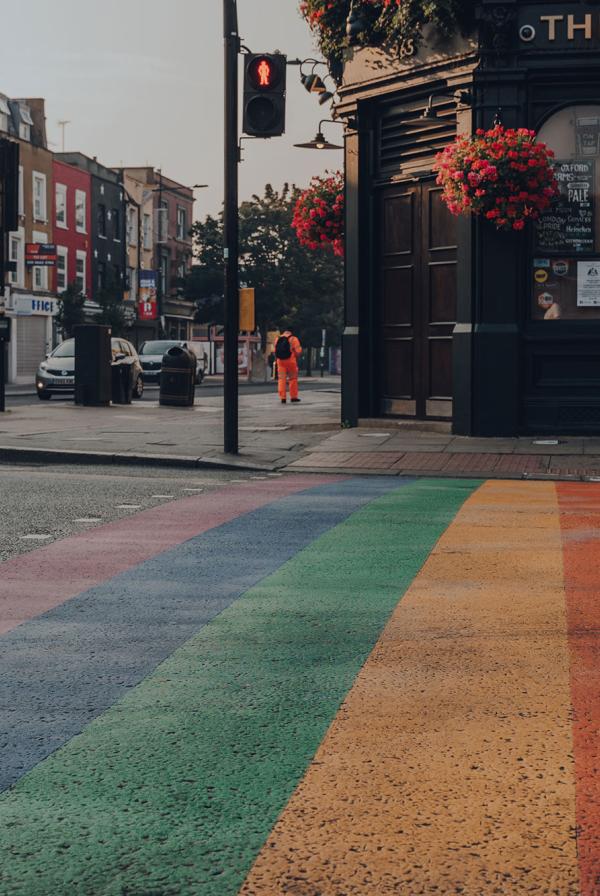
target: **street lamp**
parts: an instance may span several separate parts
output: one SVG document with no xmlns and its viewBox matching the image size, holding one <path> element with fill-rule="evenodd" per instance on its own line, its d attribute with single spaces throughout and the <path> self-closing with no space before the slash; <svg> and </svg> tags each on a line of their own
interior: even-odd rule
<svg viewBox="0 0 600 896">
<path fill-rule="evenodd" d="M 318 132 L 313 140 L 305 143 L 294 144 L 295 148 L 311 149 L 318 150 L 338 150 L 343 149 L 343 146 L 330 143 L 325 137 L 322 131 L 322 124 L 329 123 L 341 124 L 343 123 L 325 119 L 319 122 Z"/>
</svg>

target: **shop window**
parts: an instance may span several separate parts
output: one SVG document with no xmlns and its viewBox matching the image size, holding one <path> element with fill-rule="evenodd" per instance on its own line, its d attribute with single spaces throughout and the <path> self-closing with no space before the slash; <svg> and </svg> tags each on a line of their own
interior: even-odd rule
<svg viewBox="0 0 600 896">
<path fill-rule="evenodd" d="M 531 315 L 533 319 L 551 321 L 600 319 L 600 105 L 577 105 L 563 109 L 553 115 L 539 131 L 539 140 L 547 144 L 555 153 L 555 169 L 560 189 L 560 196 L 549 211 L 543 215 L 536 226 L 535 249 L 531 267 L 533 297 Z"/>
</svg>

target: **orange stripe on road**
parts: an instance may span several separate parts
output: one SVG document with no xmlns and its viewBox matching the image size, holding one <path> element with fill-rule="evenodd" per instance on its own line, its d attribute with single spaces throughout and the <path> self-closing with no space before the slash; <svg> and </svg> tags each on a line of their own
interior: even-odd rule
<svg viewBox="0 0 600 896">
<path fill-rule="evenodd" d="M 576 786 L 577 839 L 582 896 L 597 896 L 600 892 L 600 565 L 600 487 L 590 484 L 562 483 L 557 485 L 563 535 L 564 565 L 569 643 L 571 663 L 571 687 L 573 707 L 573 728 Z"/>
<path fill-rule="evenodd" d="M 242 888 L 243 896 L 370 896 L 464 893 L 468 896 L 537 893 L 576 896 L 579 891 L 574 829 L 575 805 L 568 662 L 560 532 L 556 493 L 553 483 L 490 482 L 467 501 L 403 599 L 345 701 L 305 777 L 280 818 Z"/>
</svg>

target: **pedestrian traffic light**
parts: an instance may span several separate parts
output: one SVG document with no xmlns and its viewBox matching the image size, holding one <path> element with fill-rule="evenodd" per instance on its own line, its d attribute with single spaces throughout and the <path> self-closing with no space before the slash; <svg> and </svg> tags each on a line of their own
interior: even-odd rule
<svg viewBox="0 0 600 896">
<path fill-rule="evenodd" d="M 17 231 L 19 227 L 18 205 L 19 183 L 19 144 L 6 139 L 0 139 L 0 185 L 2 218 L 0 225 L 5 232 Z"/>
<path fill-rule="evenodd" d="M 245 56 L 243 120 L 243 131 L 246 135 L 262 138 L 281 136 L 285 130 L 286 66 L 287 56 L 275 52 L 274 54 L 249 54 Z"/>
</svg>

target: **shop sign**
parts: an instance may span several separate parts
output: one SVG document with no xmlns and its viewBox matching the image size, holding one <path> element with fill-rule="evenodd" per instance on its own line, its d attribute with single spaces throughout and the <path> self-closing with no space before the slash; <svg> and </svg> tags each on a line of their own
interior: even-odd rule
<svg viewBox="0 0 600 896">
<path fill-rule="evenodd" d="M 578 261 L 577 268 L 577 307 L 600 307 L 600 259 L 590 261 Z"/>
<path fill-rule="evenodd" d="M 154 271 L 140 271 L 139 280 L 138 319 L 142 321 L 153 321 L 157 319 L 158 315 L 157 285 L 158 279 L 158 272 Z"/>
<path fill-rule="evenodd" d="M 57 300 L 49 298 L 39 298 L 32 296 L 12 295 L 11 302 L 11 310 L 19 316 L 24 316 L 41 315 L 54 317 L 57 313 L 58 309 L 58 304 Z"/>
<path fill-rule="evenodd" d="M 594 205 L 593 201 L 595 170 L 595 164 L 592 159 L 578 158 L 571 160 L 559 161 L 555 162 L 555 174 L 559 185 L 560 193 L 551 210 L 543 214 L 537 223 L 537 244 L 539 249 L 547 251 L 594 252 Z"/>
<path fill-rule="evenodd" d="M 57 257 L 56 244 L 26 243 L 25 248 L 25 262 L 27 267 L 48 267 L 56 265 Z"/>
<path fill-rule="evenodd" d="M 598 12 L 589 12 L 583 4 L 568 3 L 558 8 L 554 6 L 545 8 L 539 5 L 522 7 L 519 12 L 518 31 L 522 48 L 541 49 L 579 49 L 583 48 L 596 49 L 600 44 L 600 17 Z"/>
</svg>

